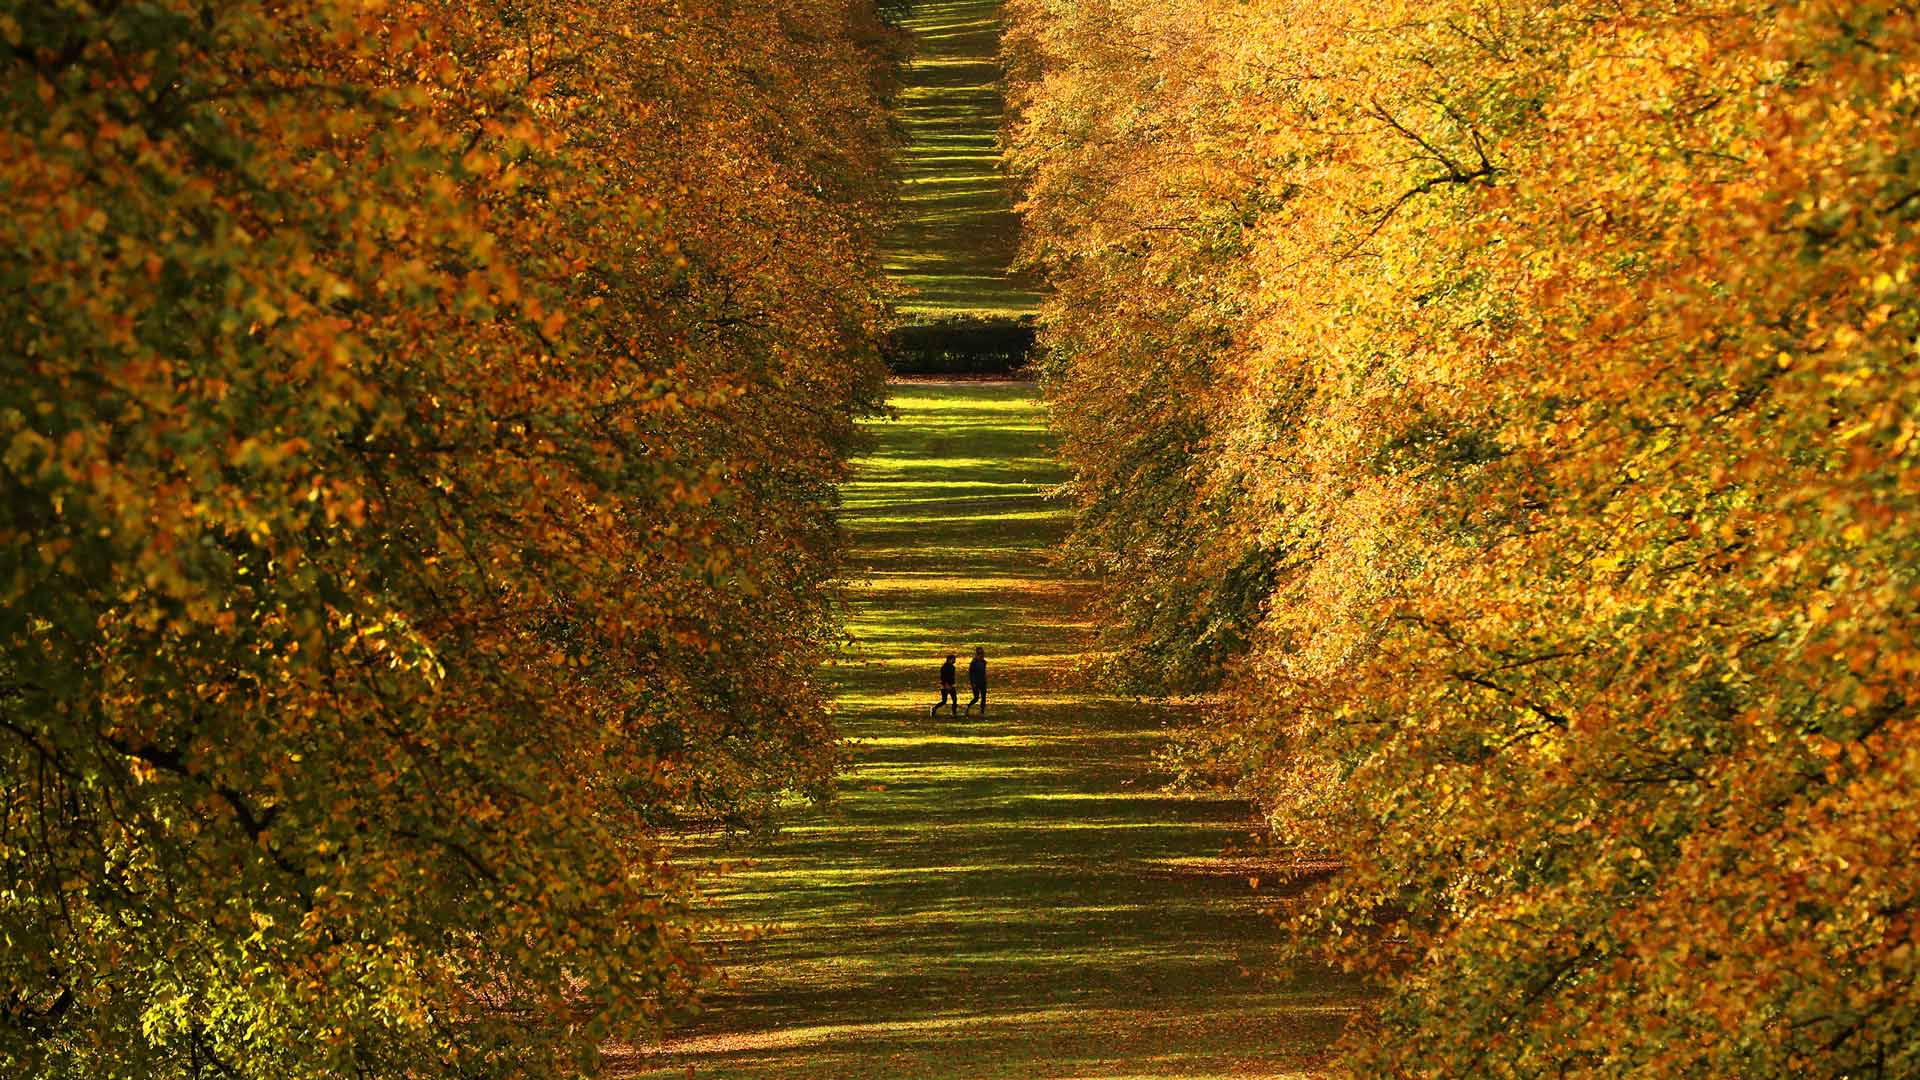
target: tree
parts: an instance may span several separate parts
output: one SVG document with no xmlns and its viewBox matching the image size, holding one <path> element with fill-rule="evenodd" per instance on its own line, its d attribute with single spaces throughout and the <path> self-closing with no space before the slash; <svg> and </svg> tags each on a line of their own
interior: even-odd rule
<svg viewBox="0 0 1920 1080">
<path fill-rule="evenodd" d="M 878 109 L 892 42 L 866 5 L 828 0 L 696 4 L 174 3 L 6 5 L 0 186 L 14 211 L 0 226 L 0 426 L 0 865 L 0 1064 L 34 1076 L 558 1075 L 589 1067 L 609 1035 L 648 1027 L 687 999 L 705 970 L 694 884 L 673 865 L 666 829 L 696 821 L 754 827 L 783 790 L 824 791 L 839 751 L 814 674 L 833 637 L 827 597 L 838 554 L 831 495 L 880 380 L 877 237 L 887 141 Z"/>
<path fill-rule="evenodd" d="M 1240 136 L 1167 148 L 1135 188 L 1156 191 L 1207 167 L 1244 178 L 1267 197 L 1229 271 L 1184 260 L 1179 272 L 1235 287 L 1248 315 L 1214 368 L 1201 481 L 1158 486 L 1159 497 L 1191 503 L 1231 496 L 1229 520 L 1191 542 L 1272 543 L 1273 588 L 1193 764 L 1261 802 L 1280 841 L 1336 853 L 1344 868 L 1311 893 L 1300 922 L 1325 956 L 1377 979 L 1382 1004 L 1350 1043 L 1353 1072 L 1400 1075 L 1902 1075 L 1916 1068 L 1914 821 L 1915 472 L 1916 190 L 1915 11 L 1898 4 L 1473 5 L 1376 3 L 1237 5 L 1194 2 L 1185 14 L 1129 13 L 1122 32 L 1152 109 L 1201 57 L 1206 112 Z M 1113 71 L 1080 70 L 1087 53 L 1042 54 L 1021 139 L 1030 174 L 1086 169 L 1057 149 L 1054 107 Z M 1083 242 L 1093 227 L 1047 204 L 1058 183 L 1029 188 L 1040 250 Z M 1099 4 L 1057 3 L 1023 9 L 1037 41 Z M 1065 264 L 1050 321 L 1072 324 L 1082 265 Z M 1193 586 L 1162 574 L 1126 585 L 1141 595 Z"/>
<path fill-rule="evenodd" d="M 1106 676 L 1115 689 L 1132 693 L 1175 693 L 1209 689 L 1218 683 L 1223 662 L 1244 649 L 1272 580 L 1277 545 L 1239 529 L 1241 490 L 1209 481 L 1224 432 L 1217 422 L 1226 370 L 1252 315 L 1248 228 L 1265 210 L 1267 195 L 1229 162 L 1193 149 L 1230 144 L 1241 137 L 1238 118 L 1209 96 L 1219 70 L 1218 43 L 1202 6 L 1180 3 L 1140 12 L 1129 4 L 1088 3 L 1067 5 L 1010 5 L 1016 16 L 1007 36 L 1016 183 L 1024 190 L 1025 258 L 1048 275 L 1053 287 L 1043 367 L 1064 452 L 1077 468 L 1069 489 L 1076 511 L 1069 551 L 1081 568 L 1112 584 L 1100 597 Z"/>
</svg>

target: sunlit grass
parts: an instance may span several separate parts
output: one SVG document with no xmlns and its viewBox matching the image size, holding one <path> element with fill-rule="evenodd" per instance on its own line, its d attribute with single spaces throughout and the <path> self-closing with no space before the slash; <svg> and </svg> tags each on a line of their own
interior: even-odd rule
<svg viewBox="0 0 1920 1080">
<path fill-rule="evenodd" d="M 1193 711 L 1097 698 L 1073 679 L 1090 629 L 1084 585 L 1064 576 L 1049 555 L 1064 527 L 1061 507 L 1042 496 L 1062 479 L 1029 386 L 977 383 L 899 387 L 899 420 L 874 423 L 875 447 L 846 493 L 845 525 L 858 547 L 849 582 L 853 649 L 830 669 L 853 762 L 834 805 L 799 812 L 775 841 L 687 853 L 736 863 L 707 887 L 731 918 L 767 934 L 731 946 L 735 986 L 716 997 L 712 1012 L 659 1047 L 625 1052 L 624 1075 L 660 1080 L 687 1075 L 740 1080 L 1024 1080 L 1035 1077 L 1303 1076 L 1341 1025 L 1354 991 L 1330 974 L 1277 979 L 1274 884 L 1252 889 L 1246 863 L 1224 853 L 1247 835 L 1245 811 L 1229 802 L 1163 793 L 1152 757 Z M 929 719 L 939 658 L 986 647 L 993 685 L 987 716 Z"/>
<path fill-rule="evenodd" d="M 1047 591 L 1049 586 L 1053 586 L 1052 591 L 1065 592 L 1068 586 L 1041 579 L 1010 575 L 979 576 L 957 581 L 945 576 L 930 573 L 895 573 L 873 576 L 862 583 L 863 590 L 870 594 L 895 592 L 912 593 L 925 589 L 930 583 L 941 582 L 954 592 L 996 594 L 1011 589 L 1021 589 Z"/>
<path fill-rule="evenodd" d="M 1000 131 L 1004 109 L 998 60 L 998 3 L 993 0 L 953 0 L 916 5 L 906 24 L 915 37 L 916 54 L 893 111 L 906 137 L 901 160 L 905 216 L 889 240 L 886 263 L 890 276 L 908 291 L 900 306 L 907 316 L 936 314 L 1017 315 L 1034 311 L 1039 297 L 1031 282 L 1008 272 L 1017 246 L 1017 222 L 1001 166 Z"/>
</svg>

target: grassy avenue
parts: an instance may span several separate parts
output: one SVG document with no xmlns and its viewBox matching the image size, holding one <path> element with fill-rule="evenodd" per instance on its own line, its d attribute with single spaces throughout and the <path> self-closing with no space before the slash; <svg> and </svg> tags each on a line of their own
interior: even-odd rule
<svg viewBox="0 0 1920 1080">
<path fill-rule="evenodd" d="M 725 877 L 729 916 L 773 932 L 735 953 L 736 986 L 716 999 L 711 1014 L 655 1052 L 632 1054 L 626 1076 L 647 1077 L 785 1078 L 1290 1076 L 1305 1073 L 1338 1028 L 1352 991 L 1324 972 L 1273 979 L 1271 888 L 1250 889 L 1250 867 L 1224 855 L 1244 825 L 1242 807 L 1160 792 L 1151 757 L 1183 715 L 1176 709 L 1094 698 L 1072 686 L 1081 586 L 1051 568 L 1050 553 L 1064 519 L 1043 493 L 1061 478 L 1031 385 L 1000 383 L 918 384 L 896 388 L 897 420 L 876 422 L 877 446 L 847 493 L 845 517 L 858 545 L 850 660 L 838 671 L 843 725 L 856 744 L 842 799 L 831 809 L 796 819 L 772 844 L 751 850 L 752 867 Z M 978 645 L 991 658 L 992 694 L 988 717 L 928 719 L 939 658 Z"/>
<path fill-rule="evenodd" d="M 1001 168 L 1001 143 L 1004 109 L 999 58 L 1000 8 L 999 0 L 923 0 L 914 4 L 903 23 L 914 39 L 914 57 L 893 115 L 905 139 L 901 155 L 903 217 L 887 248 L 888 277 L 911 292 L 900 303 L 907 316 L 1007 316 L 1032 312 L 1039 298 L 1031 283 L 1008 271 L 1017 247 L 1018 224 Z"/>
<path fill-rule="evenodd" d="M 797 818 L 770 844 L 702 852 L 715 860 L 748 858 L 716 894 L 729 918 L 767 932 L 733 952 L 734 987 L 716 997 L 706 1018 L 625 1063 L 634 1078 L 955 1078 L 1289 1076 L 1309 1071 L 1339 1028 L 1353 991 L 1325 972 L 1275 979 L 1272 882 L 1253 888 L 1258 869 L 1227 855 L 1245 828 L 1244 806 L 1164 793 L 1152 759 L 1184 712 L 1090 696 L 1073 678 L 1085 633 L 1083 588 L 1053 565 L 1066 516 L 1044 493 L 1065 479 L 1031 383 L 915 382 L 895 386 L 896 419 L 872 423 L 876 446 L 845 493 L 843 517 L 856 547 L 849 630 L 854 642 L 834 681 L 853 757 L 838 804 Z M 1001 170 L 997 0 L 938 0 L 913 6 L 916 57 L 895 115 L 904 129 L 905 217 L 888 255 L 908 316 L 1021 314 L 1038 298 L 1009 270 L 1017 227 Z M 987 649 L 991 689 L 987 716 L 929 719 L 940 659 L 957 653 L 962 672 L 975 645 Z"/>
</svg>

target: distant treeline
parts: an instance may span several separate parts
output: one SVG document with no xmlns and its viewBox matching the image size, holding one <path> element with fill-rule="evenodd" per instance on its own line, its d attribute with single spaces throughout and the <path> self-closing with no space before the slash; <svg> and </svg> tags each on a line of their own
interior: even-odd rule
<svg viewBox="0 0 1920 1080">
<path fill-rule="evenodd" d="M 1010 0 L 1015 159 L 1031 257 L 1049 272 L 1041 370 L 1075 475 L 1074 557 L 1103 579 L 1110 679 L 1132 693 L 1217 692 L 1213 721 L 1184 751 L 1192 779 L 1229 785 L 1265 809 L 1277 844 L 1342 865 L 1292 909 L 1305 953 L 1371 977 L 1382 997 L 1347 1040 L 1354 1074 L 1402 1077 L 1893 1077 L 1920 1071 L 1920 334 L 1920 9 L 1897 0 L 1680 0 L 1542 4 L 1527 0 Z"/>
<path fill-rule="evenodd" d="M 1036 331 L 1033 317 L 986 317 L 961 315 L 926 319 L 896 326 L 888 335 L 884 353 L 889 370 L 902 374 L 964 374 L 1007 373 L 1023 369 L 1032 355 Z"/>
</svg>

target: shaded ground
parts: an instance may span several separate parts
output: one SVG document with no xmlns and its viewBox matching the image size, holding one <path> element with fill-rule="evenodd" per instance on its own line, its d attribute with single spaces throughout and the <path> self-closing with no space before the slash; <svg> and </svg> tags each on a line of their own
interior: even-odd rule
<svg viewBox="0 0 1920 1080">
<path fill-rule="evenodd" d="M 916 0 L 906 26 L 914 36 L 916 53 L 895 113 L 908 138 L 903 154 L 905 218 L 888 245 L 887 267 L 892 277 L 913 291 L 900 305 L 906 314 L 964 313 L 1003 315 L 1031 312 L 1038 302 L 1032 287 L 1007 273 L 1015 252 L 1018 227 L 1001 167 L 1000 137 L 1004 107 L 1000 88 L 998 0 Z"/>
<path fill-rule="evenodd" d="M 1158 792 L 1150 756 L 1181 716 L 1172 710 L 1092 698 L 1061 684 L 1081 635 L 1078 588 L 1049 567 L 1046 554 L 1063 522 L 1041 491 L 1062 479 L 1028 387 L 1006 383 L 920 383 L 895 387 L 900 420 L 879 425 L 879 447 L 848 491 L 846 518 L 858 541 L 865 580 L 854 589 L 858 657 L 837 672 L 846 729 L 859 743 L 841 804 L 805 815 L 771 844 L 750 852 L 757 865 L 726 878 L 728 911 L 776 933 L 735 951 L 737 986 L 715 999 L 712 1013 L 659 1050 L 625 1055 L 624 1074 L 643 1077 L 807 1078 L 1275 1077 L 1306 1074 L 1344 1019 L 1352 989 L 1325 974 L 1274 981 L 1272 891 L 1250 888 L 1252 869 L 1219 854 L 1244 832 L 1239 807 Z M 986 718 L 928 719 L 938 658 L 985 645 L 992 665 L 991 710 Z"/>
</svg>

